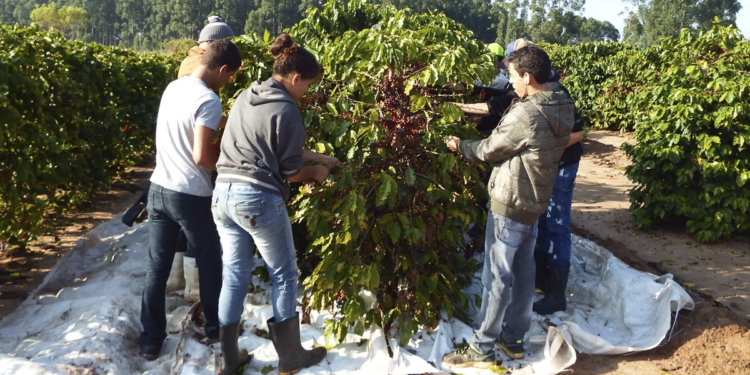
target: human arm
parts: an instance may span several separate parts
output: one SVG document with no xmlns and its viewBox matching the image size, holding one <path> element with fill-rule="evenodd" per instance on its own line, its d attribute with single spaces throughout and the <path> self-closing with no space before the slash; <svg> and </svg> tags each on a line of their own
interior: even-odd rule
<svg viewBox="0 0 750 375">
<path fill-rule="evenodd" d="M 195 127 L 193 147 L 193 159 L 196 164 L 208 170 L 216 170 L 216 166 L 219 156 L 214 150 L 212 146 L 214 130 L 208 127 L 202 125 L 198 125 Z"/>
<path fill-rule="evenodd" d="M 583 135 L 582 131 L 578 131 L 570 134 L 570 139 L 566 147 L 566 148 L 571 146 L 583 140 Z"/>
<path fill-rule="evenodd" d="M 488 111 L 487 103 L 473 103 L 469 104 L 465 103 L 451 102 L 453 104 L 459 107 L 463 112 L 467 114 L 484 116 L 489 114 L 489 109 Z"/>
<path fill-rule="evenodd" d="M 488 138 L 481 140 L 458 140 L 455 146 L 459 153 L 471 162 L 488 162 L 497 163 L 507 159 L 524 150 L 527 146 L 528 139 L 524 129 L 529 126 L 529 120 L 526 116 L 525 112 L 519 109 L 518 111 L 511 111 L 504 117 L 499 125 L 493 131 Z M 447 144 L 450 139 L 446 139 Z"/>
<path fill-rule="evenodd" d="M 205 96 L 206 100 L 201 103 L 197 111 L 194 128 L 193 151 L 193 159 L 196 164 L 208 170 L 216 170 L 216 164 L 218 160 L 218 152 L 212 147 L 214 134 L 221 120 L 222 107 L 219 98 L 214 94 Z"/>
<path fill-rule="evenodd" d="M 342 168 L 346 165 L 341 162 L 335 157 L 313 152 L 303 148 L 302 153 L 302 160 L 303 164 L 308 162 L 312 160 L 318 160 L 327 164 L 327 165 L 334 166 L 342 167 Z"/>
<path fill-rule="evenodd" d="M 304 182 L 313 179 L 319 182 L 325 181 L 328 176 L 330 172 L 329 168 L 323 165 L 314 165 L 310 166 L 303 166 L 297 174 L 291 176 L 285 177 L 286 180 L 293 183 L 298 182 Z"/>
</svg>

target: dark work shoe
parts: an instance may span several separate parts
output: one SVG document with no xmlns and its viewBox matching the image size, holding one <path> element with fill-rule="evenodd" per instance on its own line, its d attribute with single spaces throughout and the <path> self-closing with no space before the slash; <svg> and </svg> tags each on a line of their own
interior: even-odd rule
<svg viewBox="0 0 750 375">
<path fill-rule="evenodd" d="M 522 340 L 518 340 L 514 342 L 509 342 L 504 340 L 501 335 L 495 342 L 497 347 L 503 351 L 506 355 L 512 359 L 524 359 L 524 351 L 523 344 Z"/>
<path fill-rule="evenodd" d="M 141 346 L 141 351 L 140 356 L 148 361 L 152 361 L 157 359 L 159 355 L 161 347 L 162 346 L 144 345 L 146 346 Z"/>
<path fill-rule="evenodd" d="M 496 364 L 495 355 L 493 350 L 486 352 L 481 352 L 472 347 L 468 343 L 458 344 L 458 350 L 454 352 L 447 354 L 443 357 L 443 363 L 450 368 L 464 368 L 468 367 L 481 368 L 488 368 Z"/>
</svg>

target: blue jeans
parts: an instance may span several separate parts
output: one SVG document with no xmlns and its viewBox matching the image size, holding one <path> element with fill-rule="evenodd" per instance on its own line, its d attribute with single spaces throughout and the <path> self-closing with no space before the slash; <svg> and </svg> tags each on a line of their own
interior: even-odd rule
<svg viewBox="0 0 750 375">
<path fill-rule="evenodd" d="M 276 322 L 284 321 L 296 315 L 296 299 L 299 274 L 297 268 L 296 251 L 294 247 L 291 227 L 284 199 L 279 195 L 262 192 L 246 183 L 232 183 L 218 182 L 215 187 L 213 196 L 212 211 L 223 249 L 223 284 L 219 302 L 219 320 L 222 325 L 239 323 L 244 309 L 244 301 L 254 268 L 254 248 L 257 247 L 266 265 L 272 284 L 272 305 Z"/>
<path fill-rule="evenodd" d="M 483 301 L 478 315 L 482 320 L 479 329 L 475 331 L 470 343 L 476 349 L 485 352 L 493 349 L 495 340 L 502 334 L 505 341 L 521 340 L 530 327 L 533 299 L 534 295 L 535 265 L 533 255 L 537 232 L 537 224 L 523 224 L 490 211 L 487 216 L 485 259 L 482 278 L 483 284 Z"/>
<path fill-rule="evenodd" d="M 552 255 L 547 268 L 566 268 L 570 267 L 571 243 L 571 231 L 570 226 L 573 191 L 579 163 L 575 163 L 561 168 L 558 171 L 547 212 L 541 216 L 538 222 L 539 231 L 537 241 L 537 247 L 535 251 Z"/>
<path fill-rule="evenodd" d="M 152 183 L 149 191 L 147 209 L 150 223 L 149 254 L 145 284 L 142 296 L 141 321 L 143 330 L 139 340 L 142 347 L 159 348 L 166 337 L 165 297 L 166 285 L 173 263 L 179 232 L 183 230 L 187 243 L 188 251 L 195 255 L 199 273 L 200 297 L 205 320 L 204 328 L 206 335 L 212 338 L 218 338 L 218 302 L 221 285 L 221 249 L 218 234 L 210 213 L 211 197 L 202 197 L 176 192 Z"/>
</svg>

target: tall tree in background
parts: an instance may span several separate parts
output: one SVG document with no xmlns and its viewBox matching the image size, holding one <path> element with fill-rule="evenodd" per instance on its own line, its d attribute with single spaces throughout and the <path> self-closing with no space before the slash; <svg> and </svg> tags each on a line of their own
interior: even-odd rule
<svg viewBox="0 0 750 375">
<path fill-rule="evenodd" d="M 251 0 L 215 0 L 213 10 L 209 13 L 220 15 L 233 31 L 235 35 L 243 34 L 249 13 L 254 9 L 254 2 Z M 294 13 L 299 12 L 299 9 L 295 9 Z"/>
<path fill-rule="evenodd" d="M 79 7 L 67 6 L 62 6 L 58 10 L 57 3 L 53 2 L 48 4 L 39 6 L 30 12 L 30 19 L 45 29 L 55 29 L 61 32 L 68 37 L 76 37 L 79 30 L 83 29 L 86 25 L 87 19 L 87 12 L 83 9 Z"/>
<path fill-rule="evenodd" d="M 613 24 L 608 21 L 602 21 L 592 18 L 583 18 L 582 22 L 579 29 L 579 42 L 611 41 L 615 42 L 619 40 L 620 36 L 620 32 Z"/>
<path fill-rule="evenodd" d="M 741 8 L 739 0 L 624 0 L 633 7 L 628 10 L 625 27 L 623 33 L 624 40 L 642 48 L 648 47 L 654 44 L 662 37 L 677 36 L 682 28 L 688 28 L 694 31 L 710 29 L 714 18 L 718 18 L 721 25 L 731 25 L 736 27 L 736 16 Z"/>
<path fill-rule="evenodd" d="M 301 0 L 255 0 L 255 8 L 249 12 L 244 30 L 248 33 L 253 32 L 262 35 L 267 29 L 273 35 L 277 35 L 287 28 L 291 27 L 302 19 L 302 14 L 300 11 Z"/>
<path fill-rule="evenodd" d="M 297 23 L 310 7 L 320 8 L 324 0 L 57 0 L 57 6 L 71 6 L 81 8 L 87 12 L 89 21 L 85 30 L 78 30 L 76 36 L 85 41 L 92 41 L 108 45 L 114 44 L 141 49 L 162 49 L 168 41 L 180 39 L 196 40 L 209 15 L 218 13 L 236 33 L 251 32 L 261 34 L 267 30 L 275 35 Z M 585 0 L 368 0 L 368 2 L 395 6 L 400 9 L 407 7 L 418 13 L 442 13 L 463 24 L 474 33 L 474 37 L 486 43 L 497 42 L 504 45 L 520 37 L 560 44 L 571 44 L 585 41 L 614 40 L 620 35 L 610 23 L 582 17 L 582 10 Z M 40 5 L 49 4 L 51 0 L 0 0 L 0 22 L 29 24 L 31 11 Z M 701 8 L 689 14 L 699 23 L 704 24 L 728 3 L 733 0 L 701 0 Z M 646 17 L 638 14 L 633 16 L 632 29 L 637 29 L 638 38 L 644 33 L 640 20 Z M 736 11 L 727 7 L 724 18 L 733 22 Z M 627 0 L 632 1 L 665 1 L 661 0 Z M 688 0 L 673 0 L 678 3 Z"/>
<path fill-rule="evenodd" d="M 496 7 L 499 8 L 499 18 L 497 24 L 497 34 L 496 41 L 504 46 L 518 38 L 531 38 L 529 31 L 527 18 L 529 13 L 529 0 L 512 0 L 497 4 Z"/>
</svg>

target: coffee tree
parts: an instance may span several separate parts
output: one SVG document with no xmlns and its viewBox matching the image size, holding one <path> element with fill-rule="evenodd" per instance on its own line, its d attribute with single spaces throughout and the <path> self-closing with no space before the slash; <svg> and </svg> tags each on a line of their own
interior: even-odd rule
<svg viewBox="0 0 750 375">
<path fill-rule="evenodd" d="M 321 81 L 301 102 L 310 149 L 338 157 L 347 167 L 333 172 L 327 183 L 301 187 L 289 206 L 295 222 L 302 223 L 308 244 L 300 261 L 312 264 L 304 280 L 309 293 L 309 308 L 334 311 L 337 319 L 328 323 L 327 333 L 342 341 L 350 329 L 360 333 L 373 322 L 386 328 L 398 327 L 404 345 L 420 325 L 437 326 L 441 310 L 460 315 L 470 302 L 461 289 L 470 284 L 476 265 L 463 254 L 464 232 L 470 223 L 484 223 L 484 211 L 476 202 L 486 197 L 486 188 L 480 181 L 476 169 L 449 151 L 442 141 L 445 135 L 454 134 L 467 138 L 478 137 L 473 127 L 464 123 L 462 112 L 448 101 L 461 100 L 469 91 L 449 91 L 455 82 L 472 82 L 476 77 L 488 81 L 493 77 L 492 60 L 481 43 L 474 40 L 471 32 L 442 14 L 421 14 L 354 1 L 344 4 L 331 1 L 321 9 L 313 9 L 290 32 L 294 40 L 317 55 L 326 72 Z M 270 66 L 272 59 L 267 55 L 260 60 L 246 60 L 251 76 Z M 262 40 L 244 36 L 240 43 L 248 43 L 246 50 L 258 51 L 272 40 L 267 34 Z M 360 295 L 365 290 L 377 296 L 377 304 L 369 307 Z M 238 92 L 230 89 L 224 95 L 229 98 Z"/>
<path fill-rule="evenodd" d="M 466 260 L 461 250 L 463 234 L 469 223 L 483 223 L 485 212 L 475 203 L 487 193 L 475 170 L 446 149 L 442 140 L 447 133 L 476 138 L 473 128 L 463 123 L 461 110 L 445 102 L 464 95 L 442 88 L 454 82 L 472 82 L 477 76 L 489 80 L 492 75 L 492 60 L 468 30 L 441 14 L 419 15 L 389 7 L 383 9 L 356 1 L 345 5 L 330 1 L 322 11 L 313 11 L 291 32 L 308 48 L 317 52 L 326 71 L 325 79 L 305 107 L 305 120 L 310 139 L 309 146 L 319 152 L 335 155 L 348 165 L 324 185 L 304 190 L 293 201 L 294 220 L 305 221 L 310 242 L 307 253 L 320 259 L 305 283 L 311 292 L 310 307 L 317 309 L 332 309 L 341 313 L 328 327 L 328 332 L 342 341 L 350 326 L 359 334 L 371 323 L 380 324 L 387 332 L 395 321 L 401 332 L 401 345 L 406 344 L 418 325 L 437 326 L 441 309 L 451 316 L 468 307 L 469 301 L 461 289 L 470 284 L 476 264 Z M 367 306 L 360 294 L 365 289 L 377 296 L 377 306 Z"/>
<path fill-rule="evenodd" d="M 685 29 L 678 37 L 664 39 L 655 46 L 628 57 L 617 55 L 622 63 L 603 87 L 602 108 L 607 119 L 615 123 L 627 121 L 626 127 L 634 126 L 637 145 L 622 145 L 634 163 L 626 169 L 627 177 L 637 184 L 629 193 L 636 226 L 647 227 L 676 220 L 684 221 L 688 231 L 694 233 L 697 241 L 709 242 L 750 229 L 748 210 L 750 206 L 750 189 L 747 182 L 750 177 L 750 110 L 748 106 L 750 83 L 750 45 L 735 28 L 717 26 L 695 35 Z"/>
<path fill-rule="evenodd" d="M 620 56 L 628 57 L 636 52 L 634 48 L 626 43 L 608 42 L 586 42 L 570 46 L 563 46 L 543 43 L 539 44 L 549 55 L 552 62 L 552 66 L 560 73 L 561 81 L 569 91 L 581 116 L 586 120 L 588 126 L 598 128 L 609 128 L 610 124 L 602 120 L 603 115 L 601 106 L 605 104 L 599 101 L 603 94 L 603 84 L 624 66 L 614 59 Z M 612 113 L 613 117 L 622 113 L 622 110 Z"/>
</svg>

